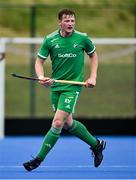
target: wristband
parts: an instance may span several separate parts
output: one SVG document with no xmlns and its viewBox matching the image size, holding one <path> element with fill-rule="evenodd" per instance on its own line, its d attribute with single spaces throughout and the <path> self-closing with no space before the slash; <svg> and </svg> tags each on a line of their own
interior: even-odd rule
<svg viewBox="0 0 136 180">
<path fill-rule="evenodd" d="M 44 77 L 45 76 L 41 75 L 37 78 L 39 79 L 43 79 Z"/>
</svg>

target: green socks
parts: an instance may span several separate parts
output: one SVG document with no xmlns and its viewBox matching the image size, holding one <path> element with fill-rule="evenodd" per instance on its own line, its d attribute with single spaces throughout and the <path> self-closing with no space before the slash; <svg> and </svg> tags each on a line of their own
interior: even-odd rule
<svg viewBox="0 0 136 180">
<path fill-rule="evenodd" d="M 78 137 L 89 145 L 93 147 L 95 147 L 97 144 L 97 139 L 89 133 L 89 132 L 86 128 L 81 122 L 74 120 L 73 119 L 73 123 L 72 125 L 68 130 L 70 133 Z"/>
<path fill-rule="evenodd" d="M 51 127 L 51 128 L 46 135 L 44 139 L 43 145 L 42 146 L 37 156 L 39 159 L 43 161 L 46 156 L 48 153 L 53 147 L 59 138 L 60 136 L 61 131 L 62 130 L 58 129 Z"/>
<path fill-rule="evenodd" d="M 48 153 L 53 147 L 56 143 L 60 136 L 61 130 L 62 129 L 59 129 L 51 127 L 51 128 L 48 132 L 45 137 L 41 148 L 37 156 L 39 159 L 43 161 L 46 156 Z M 97 139 L 89 133 L 89 132 L 86 128 L 81 122 L 74 120 L 72 125 L 68 130 L 70 133 L 78 137 L 92 147 L 95 147 L 97 144 Z"/>
</svg>

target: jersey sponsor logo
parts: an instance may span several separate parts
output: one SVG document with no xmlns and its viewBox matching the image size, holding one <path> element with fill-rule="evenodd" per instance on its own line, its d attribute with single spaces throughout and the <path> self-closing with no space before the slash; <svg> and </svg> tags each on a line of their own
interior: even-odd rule
<svg viewBox="0 0 136 180">
<path fill-rule="evenodd" d="M 76 57 L 78 55 L 71 53 L 67 53 L 63 54 L 59 53 L 58 56 L 59 58 L 63 58 L 68 57 L 69 58 Z"/>
</svg>

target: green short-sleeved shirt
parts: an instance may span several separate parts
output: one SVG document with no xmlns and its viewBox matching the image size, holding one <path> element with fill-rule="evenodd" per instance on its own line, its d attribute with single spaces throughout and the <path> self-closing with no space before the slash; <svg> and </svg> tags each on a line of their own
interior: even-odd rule
<svg viewBox="0 0 136 180">
<path fill-rule="evenodd" d="M 84 57 L 84 52 L 85 52 L 89 55 L 94 53 L 95 49 L 95 47 L 92 42 L 90 38 L 86 33 L 82 33 L 78 31 L 74 30 L 71 36 L 66 37 L 62 37 L 59 32 L 59 30 L 57 30 L 49 35 L 45 37 L 45 38 L 38 52 L 38 57 L 43 58 L 41 59 L 46 60 L 49 55 L 52 63 L 52 78 L 55 79 L 67 80 L 76 81 L 83 81 L 83 77 Z M 81 90 L 81 86 L 77 85 L 68 85 L 64 84 L 54 83 L 52 87 L 51 87 L 53 91 L 58 91 L 63 90 L 63 91 L 67 90 L 74 91 L 79 91 Z"/>
</svg>

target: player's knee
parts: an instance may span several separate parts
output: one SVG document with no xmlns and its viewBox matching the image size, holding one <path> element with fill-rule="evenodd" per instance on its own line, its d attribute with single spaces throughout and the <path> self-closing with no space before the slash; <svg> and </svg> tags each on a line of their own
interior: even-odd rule
<svg viewBox="0 0 136 180">
<path fill-rule="evenodd" d="M 59 119 L 55 119 L 52 124 L 54 126 L 52 127 L 58 128 L 62 128 L 64 124 L 63 121 L 62 121 Z"/>
</svg>

